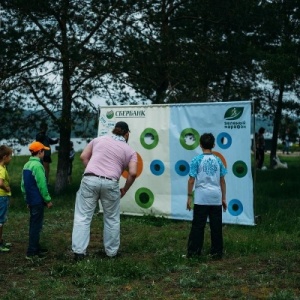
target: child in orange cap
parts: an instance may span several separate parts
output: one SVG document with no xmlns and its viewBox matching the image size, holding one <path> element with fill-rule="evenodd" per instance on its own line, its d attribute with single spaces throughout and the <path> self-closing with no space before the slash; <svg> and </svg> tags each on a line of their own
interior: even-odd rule
<svg viewBox="0 0 300 300">
<path fill-rule="evenodd" d="M 47 250 L 42 248 L 39 243 L 41 230 L 43 225 L 44 213 L 44 206 L 51 208 L 52 206 L 51 197 L 48 191 L 47 182 L 45 174 L 45 170 L 42 161 L 44 155 L 44 151 L 50 149 L 39 142 L 34 142 L 28 146 L 31 153 L 29 160 L 23 167 L 21 186 L 22 193 L 24 194 L 27 205 L 30 211 L 29 240 L 26 258 L 30 260 L 37 258 L 38 259 L 44 258 Z"/>
</svg>

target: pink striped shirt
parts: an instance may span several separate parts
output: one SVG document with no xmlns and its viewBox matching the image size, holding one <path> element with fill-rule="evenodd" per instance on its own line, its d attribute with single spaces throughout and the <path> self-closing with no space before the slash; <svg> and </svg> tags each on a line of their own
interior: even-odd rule
<svg viewBox="0 0 300 300">
<path fill-rule="evenodd" d="M 115 140 L 110 136 L 102 136 L 92 140 L 87 147 L 91 147 L 90 159 L 87 165 L 84 173 L 93 173 L 97 175 L 119 180 L 120 177 L 123 171 L 127 168 L 130 161 L 137 162 L 137 154 L 126 142 Z"/>
</svg>

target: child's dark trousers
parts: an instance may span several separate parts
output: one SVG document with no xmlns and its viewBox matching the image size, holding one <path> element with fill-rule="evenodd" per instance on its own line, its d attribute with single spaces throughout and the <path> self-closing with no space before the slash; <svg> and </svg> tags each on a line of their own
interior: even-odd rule
<svg viewBox="0 0 300 300">
<path fill-rule="evenodd" d="M 192 256 L 201 255 L 204 239 L 204 232 L 207 220 L 208 217 L 209 219 L 211 239 L 211 244 L 210 255 L 222 257 L 223 251 L 223 245 L 222 222 L 222 205 L 212 206 L 214 205 L 199 205 L 195 204 L 193 211 L 193 220 L 188 242 L 188 256 Z"/>
<path fill-rule="evenodd" d="M 30 211 L 30 215 L 29 234 L 29 244 L 27 252 L 27 256 L 31 256 L 36 255 L 39 253 L 40 247 L 39 243 L 40 237 L 40 233 L 42 229 L 44 216 L 44 204 L 39 204 L 37 205 L 33 205 L 29 207 Z"/>
</svg>

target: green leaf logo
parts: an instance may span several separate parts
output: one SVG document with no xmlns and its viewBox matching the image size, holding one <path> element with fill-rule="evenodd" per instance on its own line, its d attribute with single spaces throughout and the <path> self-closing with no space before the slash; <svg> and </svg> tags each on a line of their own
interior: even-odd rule
<svg viewBox="0 0 300 300">
<path fill-rule="evenodd" d="M 111 109 L 111 111 L 109 111 L 106 113 L 106 117 L 109 119 L 112 119 L 114 115 L 114 113 Z"/>
<path fill-rule="evenodd" d="M 228 109 L 225 114 L 224 117 L 227 120 L 235 120 L 241 117 L 243 113 L 244 108 L 242 107 L 232 107 Z"/>
</svg>

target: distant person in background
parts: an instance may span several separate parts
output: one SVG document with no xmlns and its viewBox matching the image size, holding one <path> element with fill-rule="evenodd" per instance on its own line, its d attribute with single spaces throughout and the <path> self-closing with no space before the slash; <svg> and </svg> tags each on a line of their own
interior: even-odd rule
<svg viewBox="0 0 300 300">
<path fill-rule="evenodd" d="M 290 143 L 289 136 L 289 129 L 287 129 L 284 135 L 282 141 L 283 139 L 283 155 L 284 153 L 289 154 L 289 149 L 290 151 L 289 147 Z"/>
<path fill-rule="evenodd" d="M 3 240 L 3 229 L 4 225 L 7 220 L 7 215 L 10 197 L 11 195 L 11 191 L 9 183 L 9 176 L 6 167 L 10 162 L 12 157 L 13 150 L 5 145 L 1 145 L 3 146 L 0 146 L 0 252 L 9 252 L 11 244 L 9 243 L 5 243 Z"/>
<path fill-rule="evenodd" d="M 72 182 L 72 173 L 73 163 L 75 155 L 75 151 L 73 146 L 73 142 L 71 140 L 70 142 L 70 147 L 69 162 L 68 179 L 68 183 L 71 184 Z"/>
<path fill-rule="evenodd" d="M 258 134 L 256 131 L 254 135 L 254 140 L 252 149 L 255 154 L 256 162 L 256 167 L 258 164 L 259 158 L 259 154 L 257 150 L 257 142 Z"/>
<path fill-rule="evenodd" d="M 50 138 L 47 134 L 48 127 L 46 123 L 42 123 L 40 127 L 40 131 L 39 132 L 36 136 L 36 141 L 40 142 L 41 143 L 49 149 L 44 151 L 43 163 L 45 170 L 45 172 L 47 183 L 49 182 L 50 164 L 52 162 L 51 155 L 51 149 L 50 145 L 53 145 L 58 143 L 59 141 L 59 139 L 54 139 Z"/>
<path fill-rule="evenodd" d="M 265 137 L 264 139 L 265 128 L 261 127 L 258 132 L 256 143 L 256 152 L 257 168 L 261 170 L 264 162 L 265 146 Z"/>
</svg>

